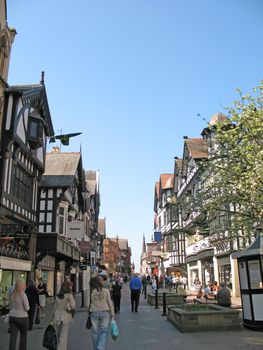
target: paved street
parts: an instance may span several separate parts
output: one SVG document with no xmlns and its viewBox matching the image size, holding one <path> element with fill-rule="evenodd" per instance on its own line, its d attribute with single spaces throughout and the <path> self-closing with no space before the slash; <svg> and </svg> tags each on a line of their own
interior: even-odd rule
<svg viewBox="0 0 263 350">
<path fill-rule="evenodd" d="M 162 306 L 158 309 L 147 304 L 142 294 L 138 313 L 131 313 L 130 309 L 129 290 L 127 284 L 123 290 L 120 314 L 116 314 L 116 320 L 120 331 L 120 335 L 117 341 L 113 341 L 109 335 L 107 350 L 152 350 L 156 349 L 169 350 L 173 349 L 180 350 L 190 349 L 197 350 L 211 349 L 216 350 L 238 349 L 239 350 L 258 350 L 263 348 L 263 340 L 262 333 L 249 330 L 244 328 L 240 331 L 197 333 L 184 334 L 179 332 L 174 326 L 167 321 L 166 317 L 162 316 Z M 91 331 L 86 329 L 85 326 L 87 315 L 85 310 L 79 307 L 70 330 L 69 339 L 68 350 L 85 350 L 92 349 L 91 336 Z M 37 326 L 29 333 L 28 344 L 28 350 L 38 350 L 43 349 L 41 343 L 44 329 L 51 317 L 51 305 L 47 307 L 45 319 L 41 319 L 41 324 Z M 0 350 L 8 350 L 9 335 L 7 332 L 7 325 L 0 321 Z M 77 296 L 78 304 L 81 296 Z"/>
</svg>

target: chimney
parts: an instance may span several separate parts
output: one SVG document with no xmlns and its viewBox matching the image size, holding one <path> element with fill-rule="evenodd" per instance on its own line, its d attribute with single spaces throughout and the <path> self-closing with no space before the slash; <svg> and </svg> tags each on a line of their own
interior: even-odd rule
<svg viewBox="0 0 263 350">
<path fill-rule="evenodd" d="M 52 146 L 52 150 L 51 153 L 60 153 L 60 148 L 58 146 L 54 146 L 53 148 Z"/>
</svg>

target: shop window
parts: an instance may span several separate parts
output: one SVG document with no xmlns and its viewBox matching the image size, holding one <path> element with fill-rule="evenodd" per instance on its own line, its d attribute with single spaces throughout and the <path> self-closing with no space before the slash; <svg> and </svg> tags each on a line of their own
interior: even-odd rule
<svg viewBox="0 0 263 350">
<path fill-rule="evenodd" d="M 29 144 L 29 147 L 34 150 L 42 146 L 43 142 L 43 121 L 41 117 L 34 111 L 33 111 L 29 117 L 28 120 L 27 140 Z"/>
<path fill-rule="evenodd" d="M 59 234 L 64 235 L 65 235 L 65 216 L 66 212 L 65 207 L 59 207 L 58 210 L 58 230 Z"/>
<path fill-rule="evenodd" d="M 220 265 L 219 268 L 219 283 L 225 283 L 231 290 L 232 288 L 232 277 L 231 266 L 230 264 L 228 265 Z"/>
</svg>

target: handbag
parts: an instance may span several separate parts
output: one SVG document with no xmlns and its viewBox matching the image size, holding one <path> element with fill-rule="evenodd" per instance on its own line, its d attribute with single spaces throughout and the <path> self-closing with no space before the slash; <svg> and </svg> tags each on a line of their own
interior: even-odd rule
<svg viewBox="0 0 263 350">
<path fill-rule="evenodd" d="M 35 320 L 35 324 L 38 324 L 36 325 L 40 324 L 40 317 L 39 306 L 37 309 Z"/>
<path fill-rule="evenodd" d="M 46 328 L 44 334 L 42 344 L 43 347 L 50 350 L 57 350 L 57 336 L 55 328 L 51 322 Z"/>
<path fill-rule="evenodd" d="M 92 325 L 91 318 L 89 314 L 88 316 L 86 324 L 86 328 L 88 329 L 91 329 Z"/>
<path fill-rule="evenodd" d="M 112 320 L 111 323 L 111 335 L 113 340 L 116 340 L 117 339 L 119 335 L 119 331 L 115 320 Z"/>
<path fill-rule="evenodd" d="M 72 316 L 73 318 L 75 316 L 76 310 L 71 308 L 70 303 L 69 305 L 69 301 L 66 307 L 66 312 L 70 313 Z"/>
</svg>

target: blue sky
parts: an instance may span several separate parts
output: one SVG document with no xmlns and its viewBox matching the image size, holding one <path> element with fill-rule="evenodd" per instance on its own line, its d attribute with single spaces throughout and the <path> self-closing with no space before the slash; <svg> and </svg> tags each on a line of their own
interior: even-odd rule
<svg viewBox="0 0 263 350">
<path fill-rule="evenodd" d="M 263 26 L 262 16 L 263 4 L 261 0 L 80 0 L 74 2 L 67 0 L 60 1 L 48 0 L 7 0 L 9 27 L 16 27 L 17 35 L 13 46 L 8 80 L 10 85 L 16 84 L 39 83 L 41 71 L 45 71 L 45 81 L 54 128 L 58 134 L 62 128 L 63 133 L 82 131 L 82 135 L 72 140 L 69 147 L 62 147 L 63 151 L 79 151 L 81 145 L 85 170 L 100 170 L 101 217 L 106 217 L 108 237 L 127 238 L 132 249 L 132 258 L 138 271 L 143 235 L 150 241 L 153 233 L 153 202 L 155 182 L 159 180 L 160 173 L 173 173 L 174 156 L 182 156 L 183 136 L 198 137 L 207 122 L 215 112 L 224 112 L 224 108 L 237 99 L 236 88 L 240 88 L 245 92 L 251 92 L 263 77 L 263 48 L 262 44 Z"/>
</svg>

